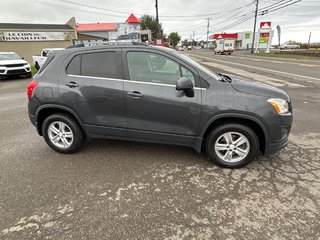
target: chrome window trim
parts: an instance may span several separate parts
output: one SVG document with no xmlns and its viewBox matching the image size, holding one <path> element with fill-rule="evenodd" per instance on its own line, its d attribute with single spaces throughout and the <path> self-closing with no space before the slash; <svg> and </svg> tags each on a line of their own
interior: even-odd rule
<svg viewBox="0 0 320 240">
<path fill-rule="evenodd" d="M 130 83 L 137 83 L 151 85 L 163 86 L 172 87 L 176 88 L 176 86 L 174 85 L 158 83 L 145 82 L 139 81 L 130 80 L 118 79 L 113 78 L 95 77 L 91 76 L 79 75 L 67 74 L 67 76 L 72 77 L 84 78 L 97 79 L 113 81 L 127 82 Z M 200 90 L 204 91 L 208 89 L 204 88 L 194 87 L 195 90 Z"/>
</svg>

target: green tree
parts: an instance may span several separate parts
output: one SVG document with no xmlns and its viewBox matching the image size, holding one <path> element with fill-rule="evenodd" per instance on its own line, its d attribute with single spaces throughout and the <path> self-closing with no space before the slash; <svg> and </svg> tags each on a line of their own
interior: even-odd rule
<svg viewBox="0 0 320 240">
<path fill-rule="evenodd" d="M 157 37 L 157 23 L 155 17 L 151 15 L 144 15 L 140 18 L 141 24 L 141 29 L 144 30 L 148 29 L 151 30 L 151 34 L 153 39 L 156 39 Z M 159 28 L 160 36 L 158 37 L 162 37 L 163 33 L 162 25 L 163 24 L 159 23 Z"/>
<path fill-rule="evenodd" d="M 171 38 L 171 41 L 174 47 L 177 46 L 177 45 L 181 39 L 181 35 L 180 37 L 179 34 L 176 32 L 171 32 L 168 37 L 170 40 Z"/>
</svg>

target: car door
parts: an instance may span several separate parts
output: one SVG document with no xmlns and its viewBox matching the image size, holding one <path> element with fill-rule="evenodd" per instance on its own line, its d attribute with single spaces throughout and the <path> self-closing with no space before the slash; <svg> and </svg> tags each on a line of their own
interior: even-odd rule
<svg viewBox="0 0 320 240">
<path fill-rule="evenodd" d="M 128 137 L 162 142 L 181 143 L 190 144 L 194 141 L 201 113 L 201 90 L 198 86 L 198 76 L 196 71 L 186 66 L 170 55 L 165 53 L 155 51 L 135 50 L 123 50 L 124 76 L 128 80 L 124 82 L 124 88 L 128 133 Z M 193 97 L 187 97 L 183 91 L 176 91 L 176 81 L 183 76 L 188 77 L 193 81 L 195 87 L 194 90 L 195 93 Z"/>
<path fill-rule="evenodd" d="M 112 50 L 108 51 L 104 51 L 86 52 L 74 55 L 67 60 L 67 64 L 62 82 L 59 89 L 62 104 L 73 110 L 80 118 L 89 134 L 99 136 L 103 135 L 108 136 L 127 136 L 126 125 L 126 120 L 124 103 L 122 71 L 121 62 L 121 50 Z"/>
</svg>

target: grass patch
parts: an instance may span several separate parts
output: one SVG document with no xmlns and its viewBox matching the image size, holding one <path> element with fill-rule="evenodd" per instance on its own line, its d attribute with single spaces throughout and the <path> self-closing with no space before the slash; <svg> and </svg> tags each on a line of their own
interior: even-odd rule
<svg viewBox="0 0 320 240">
<path fill-rule="evenodd" d="M 31 70 L 32 74 L 36 74 L 37 72 L 36 68 L 34 67 L 36 66 L 31 66 Z"/>
<path fill-rule="evenodd" d="M 316 56 L 310 56 L 294 54 L 277 53 L 256 53 L 254 54 L 255 56 L 270 57 L 286 58 L 301 59 L 320 59 L 320 57 Z"/>
</svg>

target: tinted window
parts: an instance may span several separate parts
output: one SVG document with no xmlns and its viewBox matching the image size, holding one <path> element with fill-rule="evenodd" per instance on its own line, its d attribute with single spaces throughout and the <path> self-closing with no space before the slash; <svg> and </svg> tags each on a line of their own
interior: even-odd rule
<svg viewBox="0 0 320 240">
<path fill-rule="evenodd" d="M 96 53 L 83 54 L 82 56 L 81 71 L 81 75 L 88 76 L 98 77 L 111 78 L 116 78 L 117 76 L 116 57 L 116 53 L 114 52 L 98 52 Z"/>
<path fill-rule="evenodd" d="M 69 64 L 67 68 L 67 73 L 73 75 L 80 75 L 80 71 L 81 59 L 81 55 L 78 55 L 74 57 Z"/>
<path fill-rule="evenodd" d="M 175 85 L 178 79 L 181 77 L 179 64 L 175 62 L 168 58 L 158 54 L 153 53 L 141 52 L 128 52 L 127 56 L 130 79 L 132 80 L 139 81 L 149 82 Z"/>
</svg>

